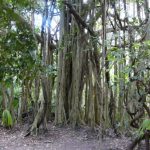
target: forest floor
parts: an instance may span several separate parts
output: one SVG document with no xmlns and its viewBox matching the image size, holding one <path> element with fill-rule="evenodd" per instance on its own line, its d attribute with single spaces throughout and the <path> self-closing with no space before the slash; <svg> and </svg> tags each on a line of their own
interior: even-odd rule
<svg viewBox="0 0 150 150">
<path fill-rule="evenodd" d="M 74 130 L 68 126 L 69 127 L 55 127 L 52 123 L 48 123 L 48 130 L 47 132 L 43 134 L 39 134 L 38 136 L 32 136 L 24 137 L 25 133 L 26 133 L 27 125 L 17 126 L 10 130 L 5 129 L 2 127 L 0 127 L 0 150 L 125 150 L 127 146 L 130 142 L 130 138 L 124 137 L 124 136 L 117 138 L 118 137 L 108 136 L 106 137 L 102 140 L 101 141 L 97 133 L 92 131 L 87 127 L 82 127 Z"/>
</svg>

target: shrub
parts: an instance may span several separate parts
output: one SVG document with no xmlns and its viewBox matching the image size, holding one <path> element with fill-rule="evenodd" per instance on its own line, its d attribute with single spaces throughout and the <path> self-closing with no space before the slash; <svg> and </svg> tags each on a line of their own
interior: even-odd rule
<svg viewBox="0 0 150 150">
<path fill-rule="evenodd" d="M 138 131 L 139 135 L 138 133 L 139 136 L 143 136 L 145 131 L 148 130 L 150 130 L 150 119 L 145 119 L 142 123 Z"/>
<path fill-rule="evenodd" d="M 9 110 L 5 109 L 3 112 L 2 117 L 2 125 L 7 128 L 11 128 L 13 124 L 12 118 L 11 114 Z"/>
</svg>

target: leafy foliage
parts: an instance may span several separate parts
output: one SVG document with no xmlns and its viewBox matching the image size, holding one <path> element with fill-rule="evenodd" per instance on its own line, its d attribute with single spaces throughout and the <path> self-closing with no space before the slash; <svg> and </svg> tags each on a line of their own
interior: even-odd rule
<svg viewBox="0 0 150 150">
<path fill-rule="evenodd" d="M 145 131 L 148 130 L 150 130 L 150 119 L 145 119 L 142 123 L 138 131 L 138 135 L 141 136 L 143 136 Z"/>
<path fill-rule="evenodd" d="M 9 110 L 5 109 L 3 112 L 2 117 L 2 125 L 6 127 L 7 128 L 8 128 L 12 127 L 13 123 L 11 114 Z"/>
<path fill-rule="evenodd" d="M 28 76 L 28 78 L 30 78 L 35 75 L 35 72 L 39 69 L 35 68 L 37 67 L 37 60 L 35 55 L 37 48 L 36 42 L 35 39 L 34 34 L 29 27 L 29 25 L 25 23 L 22 17 L 17 17 L 19 16 L 12 8 L 8 6 L 3 2 L 2 5 L 4 5 L 0 11 L 0 12 L 2 16 L 0 19 L 0 30 L 1 34 L 0 39 L 0 80 L 5 80 L 6 77 L 14 77 L 14 76 L 21 80 Z M 30 1 L 25 0 L 20 4 L 19 2 L 19 5 L 25 5 L 25 3 Z M 10 4 L 14 4 L 18 1 L 9 0 Z"/>
<path fill-rule="evenodd" d="M 62 9 L 64 5 L 62 0 L 57 0 L 57 4 L 59 9 Z"/>
</svg>

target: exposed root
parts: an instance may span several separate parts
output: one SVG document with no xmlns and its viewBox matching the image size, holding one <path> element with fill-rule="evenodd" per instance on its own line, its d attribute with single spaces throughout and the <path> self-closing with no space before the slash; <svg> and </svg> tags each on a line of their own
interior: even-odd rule
<svg viewBox="0 0 150 150">
<path fill-rule="evenodd" d="M 143 136 L 139 137 L 138 137 L 128 146 L 128 150 L 134 150 L 134 149 L 136 146 L 138 144 L 143 140 L 145 139 L 146 143 L 146 150 L 150 150 L 149 143 L 150 136 L 150 132 L 148 131 L 149 132 L 145 132 Z"/>
<path fill-rule="evenodd" d="M 44 130 L 47 130 L 47 126 L 46 115 L 46 106 L 43 99 L 43 102 L 41 99 L 40 103 L 39 107 L 40 106 L 38 110 L 37 114 L 32 125 L 28 130 L 27 134 L 24 136 L 26 137 L 30 135 L 37 135 L 39 130 L 39 128 L 41 125 L 42 123 L 43 125 Z"/>
</svg>

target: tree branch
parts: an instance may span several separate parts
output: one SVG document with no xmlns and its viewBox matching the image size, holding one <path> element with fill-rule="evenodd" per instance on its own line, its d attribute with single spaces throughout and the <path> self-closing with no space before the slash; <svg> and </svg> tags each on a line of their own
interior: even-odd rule
<svg viewBox="0 0 150 150">
<path fill-rule="evenodd" d="M 71 13 L 72 13 L 76 20 L 78 22 L 85 28 L 87 29 L 91 36 L 96 36 L 95 31 L 94 33 L 93 29 L 90 28 L 86 23 L 80 16 L 73 7 L 73 6 L 65 1 L 64 4 L 69 8 L 70 12 Z"/>
</svg>

